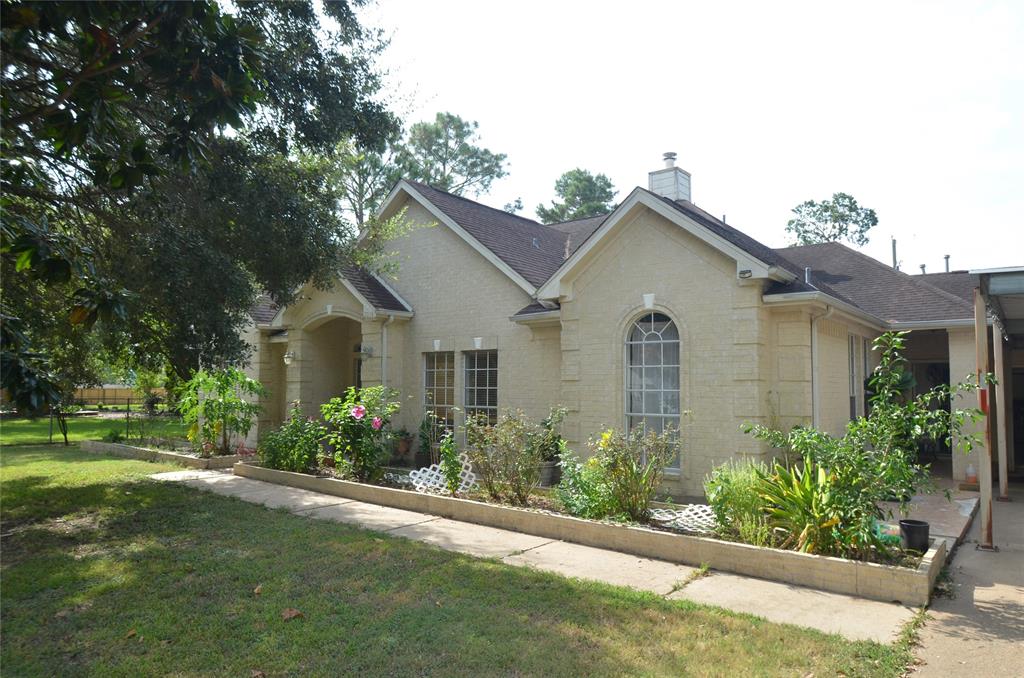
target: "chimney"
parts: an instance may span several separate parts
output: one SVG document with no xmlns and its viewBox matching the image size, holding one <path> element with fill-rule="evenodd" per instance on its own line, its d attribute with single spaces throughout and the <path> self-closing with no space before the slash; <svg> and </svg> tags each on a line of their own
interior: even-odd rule
<svg viewBox="0 0 1024 678">
<path fill-rule="evenodd" d="M 657 195 L 668 198 L 674 201 L 680 200 L 691 201 L 691 178 L 689 173 L 675 166 L 677 154 L 673 152 L 665 152 L 663 156 L 665 168 L 649 172 L 649 190 Z"/>
</svg>

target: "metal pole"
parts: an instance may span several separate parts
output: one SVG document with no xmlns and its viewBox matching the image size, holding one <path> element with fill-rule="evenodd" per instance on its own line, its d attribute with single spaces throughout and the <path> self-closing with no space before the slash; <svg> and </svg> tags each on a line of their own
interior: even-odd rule
<svg viewBox="0 0 1024 678">
<path fill-rule="evenodd" d="M 1006 343 L 1003 339 L 1001 331 L 998 326 L 993 328 L 994 354 L 994 365 L 997 382 L 996 387 L 997 462 L 999 474 L 999 490 L 998 501 L 1009 501 L 1008 488 L 1008 435 L 1010 414 L 1007 402 L 1007 391 L 1006 386 L 1008 380 L 1004 352 Z"/>
</svg>

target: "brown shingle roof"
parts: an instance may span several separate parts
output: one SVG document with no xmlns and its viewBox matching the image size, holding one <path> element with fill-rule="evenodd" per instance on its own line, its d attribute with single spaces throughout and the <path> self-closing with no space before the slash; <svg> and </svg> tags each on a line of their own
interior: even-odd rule
<svg viewBox="0 0 1024 678">
<path fill-rule="evenodd" d="M 978 276 L 970 274 L 966 270 L 919 275 L 914 277 L 956 296 L 973 305 L 974 299 L 974 290 L 979 284 Z"/>
<path fill-rule="evenodd" d="M 477 203 L 471 200 L 450 194 L 419 182 L 407 181 L 428 200 L 517 273 L 535 287 L 546 281 L 558 268 L 564 260 L 566 235 L 557 230 L 528 219 Z"/>
<path fill-rule="evenodd" d="M 775 251 L 796 265 L 812 268 L 812 284 L 818 287 L 828 287 L 862 310 L 887 322 L 908 322 L 962 320 L 973 317 L 973 307 L 963 299 L 923 281 L 920 276 L 912 276 L 892 268 L 870 257 L 837 242 L 784 248 Z"/>
<path fill-rule="evenodd" d="M 273 301 L 269 295 L 261 294 L 257 298 L 254 304 L 250 309 L 250 315 L 257 325 L 268 324 L 273 320 L 279 310 L 279 306 Z"/>
<path fill-rule="evenodd" d="M 409 312 L 413 311 L 393 294 L 374 276 L 364 269 L 355 265 L 346 263 L 341 266 L 340 272 L 352 285 L 362 295 L 378 310 L 387 311 Z"/>
</svg>

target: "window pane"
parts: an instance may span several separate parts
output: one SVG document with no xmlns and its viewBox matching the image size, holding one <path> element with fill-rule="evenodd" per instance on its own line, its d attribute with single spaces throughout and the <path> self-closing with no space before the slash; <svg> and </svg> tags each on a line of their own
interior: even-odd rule
<svg viewBox="0 0 1024 678">
<path fill-rule="evenodd" d="M 629 374 L 627 388 L 634 389 L 642 387 L 643 368 L 639 367 L 631 367 L 629 370 Z"/>
<path fill-rule="evenodd" d="M 663 350 L 663 364 L 668 365 L 679 365 L 679 343 L 674 341 L 662 344 Z"/>
<path fill-rule="evenodd" d="M 645 342 L 643 349 L 643 364 L 648 366 L 655 365 L 661 365 L 662 360 L 661 351 L 661 344 L 654 342 Z"/>
<path fill-rule="evenodd" d="M 663 389 L 672 389 L 679 390 L 679 367 L 667 367 L 663 369 Z"/>
<path fill-rule="evenodd" d="M 643 391 L 631 391 L 629 394 L 629 399 L 628 412 L 633 413 L 643 413 Z"/>
<path fill-rule="evenodd" d="M 646 389 L 662 389 L 662 368 L 658 367 L 648 367 L 644 369 L 644 376 L 643 387 Z"/>
<path fill-rule="evenodd" d="M 662 405 L 662 394 L 658 391 L 648 391 L 644 393 L 644 407 L 642 411 L 645 414 L 660 414 Z"/>
<path fill-rule="evenodd" d="M 678 415 L 680 413 L 679 404 L 679 395 L 678 391 L 666 391 L 664 394 L 663 405 L 665 413 L 668 414 Z"/>
</svg>

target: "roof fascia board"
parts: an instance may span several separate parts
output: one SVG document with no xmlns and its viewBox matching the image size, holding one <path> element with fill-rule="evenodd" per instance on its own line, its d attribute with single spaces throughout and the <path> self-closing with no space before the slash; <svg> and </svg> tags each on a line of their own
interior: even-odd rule
<svg viewBox="0 0 1024 678">
<path fill-rule="evenodd" d="M 381 213 L 383 215 L 393 199 L 394 192 L 401 189 L 418 202 L 442 223 L 458 235 L 477 252 L 501 271 L 523 290 L 533 298 L 538 290 L 523 277 L 449 217 L 404 180 L 401 180 L 389 197 Z"/>
<path fill-rule="evenodd" d="M 540 299 L 554 299 L 568 295 L 569 290 L 563 287 L 563 280 L 605 237 L 634 207 L 641 206 L 646 207 L 736 261 L 738 279 L 740 270 L 749 270 L 752 278 L 769 278 L 786 281 L 792 279 L 792 275 L 753 257 L 735 245 L 718 236 L 681 212 L 672 208 L 657 197 L 637 186 L 630 194 L 588 239 L 582 246 L 578 248 L 538 290 L 536 295 Z"/>
<path fill-rule="evenodd" d="M 347 291 L 363 306 L 363 317 L 370 320 L 376 318 L 377 310 L 371 302 L 362 294 L 358 291 L 350 281 L 339 273 L 338 278 Z"/>
<path fill-rule="evenodd" d="M 881 331 L 886 330 L 889 324 L 883 320 L 858 308 L 824 293 L 819 291 L 810 291 L 806 292 L 798 292 L 766 295 L 762 295 L 762 301 L 767 304 L 779 305 L 816 302 L 832 306 L 844 314 L 869 325 Z"/>
</svg>

